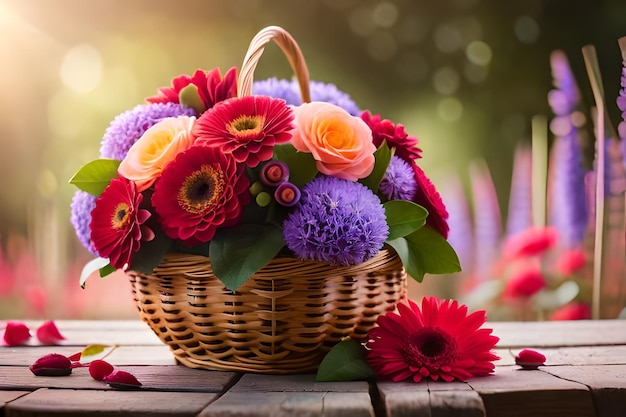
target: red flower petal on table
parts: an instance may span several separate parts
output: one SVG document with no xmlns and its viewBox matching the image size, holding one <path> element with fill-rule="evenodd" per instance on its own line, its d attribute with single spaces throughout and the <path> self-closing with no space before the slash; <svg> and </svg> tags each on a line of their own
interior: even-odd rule
<svg viewBox="0 0 626 417">
<path fill-rule="evenodd" d="M 198 89 L 198 93 L 203 104 L 206 110 L 212 108 L 216 103 L 237 96 L 237 70 L 234 66 L 226 73 L 222 79 L 220 71 L 217 67 L 210 71 L 197 70 L 192 77 L 188 75 L 181 75 L 173 79 L 171 87 L 163 87 L 158 89 L 158 94 L 154 96 L 146 98 L 146 101 L 150 103 L 179 103 L 179 94 L 185 87 L 191 84 L 195 85 Z"/>
<path fill-rule="evenodd" d="M 573 249 L 565 252 L 561 255 L 556 264 L 557 271 L 563 275 L 570 275 L 582 269 L 585 265 L 586 261 L 586 257 L 585 252 L 581 249 Z"/>
<path fill-rule="evenodd" d="M 179 239 L 190 245 L 211 241 L 217 228 L 237 225 L 241 220 L 244 206 L 250 202 L 251 198 L 248 188 L 251 183 L 245 173 L 245 167 L 236 163 L 232 154 L 225 154 L 218 148 L 199 146 L 194 146 L 181 153 L 164 170 L 155 187 L 152 202 L 164 231 L 170 238 Z"/>
<path fill-rule="evenodd" d="M 129 266 L 133 255 L 139 250 L 142 237 L 142 225 L 151 216 L 147 210 L 138 208 L 143 198 L 142 194 L 136 192 L 136 187 L 133 183 L 123 178 L 117 178 L 112 180 L 95 202 L 95 206 L 91 214 L 92 218 L 90 225 L 92 239 L 94 246 L 101 257 L 108 258 L 112 266 L 119 269 L 124 269 Z"/>
<path fill-rule="evenodd" d="M 59 331 L 55 323 L 51 320 L 47 321 L 37 328 L 36 335 L 39 341 L 44 344 L 58 344 L 60 341 L 66 339 Z"/>
<path fill-rule="evenodd" d="M 116 370 L 111 373 L 103 378 L 103 380 L 112 386 L 121 388 L 123 386 L 131 388 L 134 387 L 140 387 L 142 384 L 137 380 L 135 376 L 130 373 L 126 371 L 120 370 Z"/>
<path fill-rule="evenodd" d="M 89 372 L 92 378 L 98 381 L 102 381 L 114 371 L 114 367 L 109 363 L 103 360 L 97 360 L 90 362 L 89 367 Z"/>
<path fill-rule="evenodd" d="M 486 311 L 477 311 L 468 315 L 468 307 L 451 300 L 443 301 L 435 297 L 427 297 L 422 300 L 422 308 L 410 300 L 408 304 L 398 304 L 398 313 L 390 312 L 378 318 L 378 326 L 370 331 L 367 345 L 369 349 L 367 361 L 380 379 L 396 381 L 411 380 L 418 382 L 425 378 L 430 378 L 435 381 L 440 379 L 448 382 L 456 379 L 463 381 L 476 376 L 485 376 L 494 372 L 495 366 L 493 362 L 500 358 L 491 351 L 500 339 L 491 334 L 492 330 L 479 328 L 486 322 Z"/>
<path fill-rule="evenodd" d="M 5 333 L 4 331 L 3 341 L 6 346 L 16 346 L 24 344 L 29 340 L 31 336 L 29 328 L 25 324 L 21 322 L 16 322 L 10 321 L 6 323 Z"/>
<path fill-rule="evenodd" d="M 449 228 L 447 221 L 449 215 L 440 194 L 421 168 L 413 161 L 411 164 L 417 181 L 418 187 L 414 200 L 414 202 L 424 207 L 429 213 L 425 223 L 441 234 L 444 238 L 448 238 Z"/>
<path fill-rule="evenodd" d="M 36 360 L 29 368 L 30 371 L 37 376 L 65 376 L 71 374 L 72 371 L 71 362 L 66 356 L 59 354 L 53 353 L 44 356 Z"/>
<path fill-rule="evenodd" d="M 525 369 L 536 369 L 545 363 L 546 359 L 545 355 L 541 354 L 541 353 L 531 349 L 524 349 L 518 353 L 515 358 L 515 363 Z"/>
<path fill-rule="evenodd" d="M 505 297 L 514 298 L 525 298 L 530 297 L 546 287 L 546 281 L 538 265 L 524 265 L 516 270 L 507 281 L 504 288 L 504 293 Z"/>
<path fill-rule="evenodd" d="M 530 257 L 540 255 L 555 245 L 558 239 L 558 232 L 556 228 L 552 227 L 531 227 L 511 237 L 505 242 L 503 250 L 506 259 L 515 259 L 525 257 Z"/>
<path fill-rule="evenodd" d="M 408 162 L 421 158 L 421 150 L 418 146 L 418 138 L 410 136 L 406 133 L 403 125 L 394 123 L 386 119 L 382 119 L 380 115 L 373 115 L 368 111 L 364 111 L 360 117 L 369 126 L 372 131 L 374 145 L 378 148 L 385 139 L 389 148 L 396 147 L 395 154 Z"/>
<path fill-rule="evenodd" d="M 574 303 L 569 303 L 557 309 L 550 315 L 549 320 L 553 321 L 576 320 L 586 320 L 592 318 L 591 307 L 587 303 L 579 302 L 572 302 Z"/>
<path fill-rule="evenodd" d="M 222 101 L 206 112 L 197 121 L 193 130 L 197 145 L 217 147 L 224 153 L 232 153 L 238 163 L 244 163 L 250 167 L 255 167 L 261 162 L 266 161 L 272 158 L 274 145 L 288 142 L 292 136 L 293 121 L 294 117 L 292 112 L 284 100 L 265 96 L 248 96 Z"/>
</svg>

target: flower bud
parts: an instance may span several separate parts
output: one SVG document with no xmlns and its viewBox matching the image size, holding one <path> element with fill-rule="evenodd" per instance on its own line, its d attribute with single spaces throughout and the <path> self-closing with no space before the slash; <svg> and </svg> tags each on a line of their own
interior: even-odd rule
<svg viewBox="0 0 626 417">
<path fill-rule="evenodd" d="M 264 165 L 261 170 L 260 175 L 260 180 L 266 185 L 274 187 L 279 185 L 285 181 L 289 178 L 289 169 L 286 163 L 282 161 L 278 160 L 271 160 Z"/>
<path fill-rule="evenodd" d="M 109 363 L 103 360 L 93 360 L 89 365 L 89 372 L 93 379 L 98 381 L 102 381 L 114 371 L 114 367 Z"/>
<path fill-rule="evenodd" d="M 122 389 L 137 388 L 143 385 L 137 380 L 135 376 L 128 372 L 121 370 L 116 370 L 102 379 L 112 387 Z"/>
<path fill-rule="evenodd" d="M 534 350 L 528 349 L 524 349 L 518 353 L 515 358 L 515 363 L 520 366 L 524 369 L 536 369 L 540 366 L 545 364 L 546 358 L 543 354 Z"/>
<path fill-rule="evenodd" d="M 17 346 L 26 343 L 31 336 L 29 329 L 24 323 L 18 322 L 7 322 L 3 339 L 5 345 L 10 346 Z"/>
<path fill-rule="evenodd" d="M 278 203 L 284 206 L 289 207 L 293 206 L 298 203 L 301 193 L 298 187 L 291 183 L 287 182 L 283 182 L 283 183 L 279 185 L 274 194 L 274 197 Z"/>
<path fill-rule="evenodd" d="M 260 192 L 262 193 L 257 194 L 255 201 L 256 201 L 257 205 L 261 207 L 265 207 L 269 205 L 271 201 L 271 197 L 269 193 L 265 192 Z"/>
<path fill-rule="evenodd" d="M 29 368 L 32 373 L 37 376 L 65 376 L 71 374 L 72 370 L 71 361 L 66 356 L 59 354 L 53 353 L 44 356 L 36 360 Z"/>
<path fill-rule="evenodd" d="M 263 191 L 263 186 L 261 182 L 259 181 L 255 181 L 249 188 L 249 193 L 250 191 L 251 195 L 256 196 L 261 192 Z"/>
</svg>

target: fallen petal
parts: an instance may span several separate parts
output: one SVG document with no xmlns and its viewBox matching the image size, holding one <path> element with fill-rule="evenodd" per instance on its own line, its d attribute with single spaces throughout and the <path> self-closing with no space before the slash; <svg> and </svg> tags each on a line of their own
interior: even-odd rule
<svg viewBox="0 0 626 417">
<path fill-rule="evenodd" d="M 29 328 L 25 324 L 21 322 L 7 322 L 3 339 L 4 344 L 8 346 L 16 346 L 24 344 L 29 340 L 31 336 Z"/>
<path fill-rule="evenodd" d="M 131 373 L 121 370 L 116 370 L 102 379 L 108 383 L 111 387 L 124 389 L 125 388 L 139 388 L 142 384 Z"/>
<path fill-rule="evenodd" d="M 59 354 L 53 353 L 44 356 L 36 360 L 29 368 L 31 372 L 37 376 L 65 376 L 71 374 L 72 371 L 71 362 L 66 356 Z"/>
<path fill-rule="evenodd" d="M 520 366 L 524 369 L 536 369 L 540 366 L 545 364 L 546 359 L 545 355 L 541 354 L 541 353 L 531 349 L 524 349 L 518 353 L 515 358 L 515 363 Z"/>
<path fill-rule="evenodd" d="M 103 360 L 98 359 L 93 361 L 89 364 L 89 372 L 92 378 L 98 381 L 102 381 L 114 371 L 114 367 L 109 363 Z"/>
<path fill-rule="evenodd" d="M 44 344 L 58 344 L 60 341 L 65 339 L 65 337 L 61 335 L 55 323 L 51 320 L 42 324 L 36 331 L 36 335 L 39 341 Z"/>
</svg>

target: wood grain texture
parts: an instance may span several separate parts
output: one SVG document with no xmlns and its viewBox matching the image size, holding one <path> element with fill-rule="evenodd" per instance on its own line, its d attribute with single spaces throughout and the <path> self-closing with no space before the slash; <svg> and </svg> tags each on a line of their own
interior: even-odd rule
<svg viewBox="0 0 626 417">
<path fill-rule="evenodd" d="M 208 403 L 214 400 L 217 394 L 211 393 L 194 393 L 137 391 L 121 391 L 77 390 L 54 389 L 41 389 L 22 397 L 6 405 L 4 411 L 6 417 L 74 416 L 97 417 L 138 416 L 136 417 L 159 416 L 186 417 L 196 416 Z"/>
<path fill-rule="evenodd" d="M 278 376 L 254 374 L 244 374 L 238 382 L 230 390 L 234 392 L 266 392 L 273 391 L 296 392 L 344 392 L 348 393 L 355 392 L 363 392 L 367 393 L 369 389 L 368 383 L 364 381 L 344 382 L 315 382 L 315 374 L 283 375 Z"/>
</svg>

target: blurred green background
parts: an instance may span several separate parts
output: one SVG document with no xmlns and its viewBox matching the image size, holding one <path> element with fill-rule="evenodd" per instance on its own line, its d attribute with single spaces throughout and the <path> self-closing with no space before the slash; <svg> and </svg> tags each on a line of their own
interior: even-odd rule
<svg viewBox="0 0 626 417">
<path fill-rule="evenodd" d="M 530 140 L 531 117 L 538 114 L 551 115 L 546 96 L 552 85 L 548 54 L 555 49 L 566 51 L 586 101 L 592 103 L 580 49 L 590 43 L 597 48 L 613 120 L 620 118 L 615 104 L 622 64 L 617 39 L 626 34 L 626 3 L 622 0 L 585 1 L 405 0 L 169 0 L 0 0 L 0 249 L 0 317 L 125 317 L 134 314 L 123 276 L 92 283 L 82 292 L 77 285 L 79 269 L 90 256 L 79 244 L 69 223 L 69 203 L 75 189 L 66 182 L 79 166 L 97 156 L 103 132 L 116 115 L 134 106 L 179 74 L 202 69 L 239 67 L 252 36 L 265 25 L 281 25 L 295 36 L 307 60 L 312 79 L 336 84 L 362 107 L 405 125 L 410 133 L 419 137 L 424 156 L 422 164 L 437 186 L 451 170 L 464 177 L 470 162 L 484 158 L 493 175 L 502 207 L 506 208 L 513 150 L 518 143 Z M 290 67 L 274 45 L 266 50 L 254 78 L 291 78 Z"/>
</svg>

